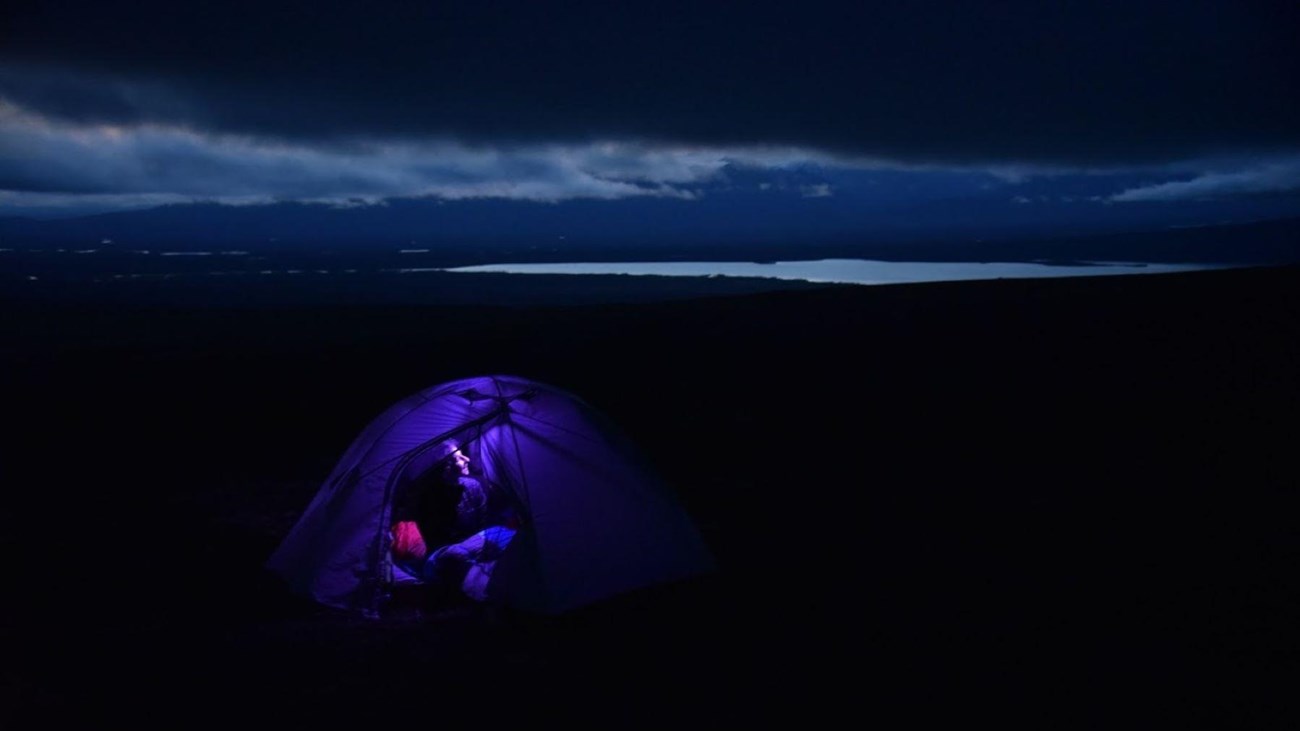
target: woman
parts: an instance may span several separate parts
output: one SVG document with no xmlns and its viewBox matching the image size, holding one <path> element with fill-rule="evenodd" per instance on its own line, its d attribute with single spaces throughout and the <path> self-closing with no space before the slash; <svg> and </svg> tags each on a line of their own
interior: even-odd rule
<svg viewBox="0 0 1300 731">
<path fill-rule="evenodd" d="M 494 511 L 493 491 L 486 483 L 471 474 L 471 461 L 455 441 L 439 444 L 436 464 L 416 481 L 412 488 L 415 496 L 413 520 L 400 520 L 394 524 L 392 551 L 394 562 L 405 571 L 425 582 L 453 586 L 458 584 L 473 598 L 481 600 L 486 597 L 486 585 L 496 560 L 509 544 L 515 533 L 515 525 L 500 525 L 506 521 Z"/>
</svg>

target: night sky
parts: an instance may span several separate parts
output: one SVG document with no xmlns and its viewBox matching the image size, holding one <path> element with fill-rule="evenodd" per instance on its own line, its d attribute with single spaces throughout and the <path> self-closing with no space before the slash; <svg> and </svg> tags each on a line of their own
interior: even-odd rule
<svg viewBox="0 0 1300 731">
<path fill-rule="evenodd" d="M 195 202 L 244 206 L 292 202 L 358 209 L 412 201 L 464 206 L 485 201 L 547 203 L 585 217 L 602 200 L 618 220 L 617 200 L 654 199 L 703 210 L 723 199 L 782 208 L 784 232 L 819 231 L 819 206 L 836 199 L 843 234 L 954 212 L 950 228 L 1013 224 L 1026 214 L 1041 228 L 1104 219 L 1120 225 L 1188 225 L 1300 215 L 1300 11 L 1295 3 L 1212 0 L 1165 2 L 884 2 L 844 3 L 402 2 L 75 2 L 50 0 L 7 7 L 0 16 L 0 215 L 49 218 Z"/>
</svg>

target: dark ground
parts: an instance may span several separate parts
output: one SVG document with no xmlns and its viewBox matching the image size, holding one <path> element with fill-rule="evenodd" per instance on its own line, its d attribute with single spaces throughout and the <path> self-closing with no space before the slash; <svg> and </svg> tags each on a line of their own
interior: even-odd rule
<svg viewBox="0 0 1300 731">
<path fill-rule="evenodd" d="M 1300 271 L 1296 267 L 1151 276 L 835 288 L 636 305 L 541 308 L 318 306 L 205 309 L 4 302 L 1 326 L 6 420 L 4 552 L 12 563 L 5 597 L 2 727 L 133 718 L 151 724 L 381 721 L 445 722 L 444 714 L 526 724 L 544 715 L 588 718 L 607 726 L 693 714 L 707 723 L 792 720 L 896 727 L 988 721 L 999 726 L 1285 727 L 1294 716 L 1300 594 L 1296 440 L 1300 385 Z M 647 591 L 557 619 L 464 609 L 371 622 L 341 617 L 287 598 L 260 568 L 350 440 L 392 402 L 435 383 L 489 372 L 521 375 L 568 389 L 606 413 L 639 443 L 692 512 L 723 567 L 709 579 Z"/>
</svg>

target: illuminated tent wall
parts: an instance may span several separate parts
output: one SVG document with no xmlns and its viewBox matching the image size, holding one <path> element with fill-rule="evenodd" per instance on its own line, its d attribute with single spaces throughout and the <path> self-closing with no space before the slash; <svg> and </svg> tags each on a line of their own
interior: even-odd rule
<svg viewBox="0 0 1300 731">
<path fill-rule="evenodd" d="M 488 599 L 530 611 L 557 613 L 634 589 L 687 577 L 712 569 L 714 561 L 688 516 L 661 483 L 643 467 L 633 448 L 604 418 L 570 393 L 516 377 L 495 376 L 467 379 L 435 386 L 397 403 L 369 424 L 351 445 L 301 517 L 268 562 L 268 567 L 283 576 L 291 589 L 327 605 L 378 615 L 392 586 L 394 573 L 388 548 L 392 508 L 402 489 L 435 463 L 438 445 L 447 439 L 457 439 L 485 478 L 508 491 L 525 517 L 524 525 L 497 564 L 488 588 Z"/>
</svg>

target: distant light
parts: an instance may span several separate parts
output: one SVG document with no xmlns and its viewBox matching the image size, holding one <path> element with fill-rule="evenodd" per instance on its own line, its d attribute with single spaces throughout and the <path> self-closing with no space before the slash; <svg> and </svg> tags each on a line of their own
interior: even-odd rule
<svg viewBox="0 0 1300 731">
<path fill-rule="evenodd" d="M 110 245 L 114 243 L 112 239 L 110 238 L 103 238 L 100 242 L 101 245 Z"/>
<path fill-rule="evenodd" d="M 28 275 L 27 278 L 28 281 L 37 281 L 38 277 L 34 275 Z"/>
</svg>

